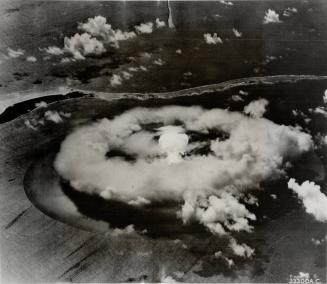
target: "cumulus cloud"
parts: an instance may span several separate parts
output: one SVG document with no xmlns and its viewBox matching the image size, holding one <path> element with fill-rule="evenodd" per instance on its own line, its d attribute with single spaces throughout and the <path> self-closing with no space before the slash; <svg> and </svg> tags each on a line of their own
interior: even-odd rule
<svg viewBox="0 0 327 284">
<path fill-rule="evenodd" d="M 149 34 L 153 32 L 153 23 L 151 22 L 147 22 L 149 23 L 142 23 L 139 25 L 135 26 L 135 29 L 137 33 L 142 34 Z"/>
<path fill-rule="evenodd" d="M 214 254 L 215 258 L 223 259 L 227 264 L 229 268 L 230 268 L 235 265 L 233 260 L 226 257 L 226 255 L 225 257 L 221 251 L 219 251 Z"/>
<path fill-rule="evenodd" d="M 51 110 L 44 112 L 44 117 L 46 120 L 51 121 L 57 124 L 63 122 L 63 120 L 59 113 L 56 111 L 49 111 Z"/>
<path fill-rule="evenodd" d="M 324 92 L 323 99 L 324 103 L 327 104 L 327 88 Z"/>
<path fill-rule="evenodd" d="M 120 75 L 115 74 L 114 73 L 110 79 L 110 84 L 113 88 L 114 87 L 118 86 L 122 84 L 122 79 Z"/>
<path fill-rule="evenodd" d="M 156 18 L 155 23 L 156 23 L 156 27 L 159 28 L 165 27 L 166 25 L 167 24 L 163 21 L 162 21 L 158 18 Z"/>
<path fill-rule="evenodd" d="M 21 49 L 20 48 L 16 50 L 9 48 L 7 48 L 7 53 L 10 58 L 18 58 L 24 55 L 25 53 L 25 51 Z"/>
<path fill-rule="evenodd" d="M 26 61 L 34 63 L 34 62 L 38 62 L 37 61 L 36 57 L 32 56 L 28 56 L 26 59 Z"/>
<path fill-rule="evenodd" d="M 218 37 L 217 33 L 215 33 L 212 35 L 209 33 L 207 33 L 203 35 L 204 37 L 205 42 L 210 45 L 222 44 L 223 42 L 221 38 L 219 37 Z"/>
<path fill-rule="evenodd" d="M 248 211 L 243 202 L 243 192 L 259 188 L 260 182 L 280 177 L 284 173 L 283 166 L 285 162 L 312 148 L 311 136 L 293 127 L 275 124 L 264 118 L 247 116 L 241 113 L 219 109 L 205 110 L 200 107 L 184 107 L 173 106 L 158 108 L 134 108 L 111 119 L 103 119 L 93 124 L 79 128 L 66 137 L 55 160 L 55 168 L 60 175 L 67 180 L 78 190 L 96 193 L 108 199 L 113 198 L 126 202 L 138 203 L 142 207 L 142 200 L 153 201 L 173 200 L 180 204 L 179 216 L 185 223 L 192 219 L 203 224 L 210 231 L 216 234 L 226 234 L 230 231 L 252 231 L 251 221 L 255 221 L 255 215 Z M 201 141 L 193 140 L 193 135 L 202 136 L 211 131 L 227 133 L 226 139 L 216 138 Z M 106 154 L 117 149 L 132 157 L 133 162 L 118 156 L 107 158 Z M 203 149 L 208 149 L 203 154 Z"/>
<path fill-rule="evenodd" d="M 320 191 L 320 186 L 315 184 L 314 182 L 306 181 L 301 184 L 301 185 L 297 183 L 295 179 L 291 178 L 288 182 L 288 188 L 292 189 L 298 196 L 301 200 L 305 209 L 307 213 L 313 215 L 316 220 L 322 222 L 327 222 L 327 196 Z"/>
<path fill-rule="evenodd" d="M 272 9 L 268 9 L 265 14 L 263 22 L 263 24 L 276 23 L 282 23 L 282 22 L 279 18 L 279 14 L 273 10 Z"/>
<path fill-rule="evenodd" d="M 259 99 L 249 103 L 248 105 L 244 107 L 244 113 L 248 114 L 253 117 L 262 117 L 265 112 L 266 112 L 266 108 L 269 103 L 266 99 Z"/>
<path fill-rule="evenodd" d="M 292 15 L 293 14 L 295 14 L 299 11 L 294 7 L 291 8 L 289 7 L 283 11 L 283 15 L 284 17 L 288 17 Z"/>
<path fill-rule="evenodd" d="M 64 51 L 60 48 L 56 46 L 50 46 L 46 48 L 45 47 L 44 51 L 49 54 L 52 55 L 58 56 L 64 54 Z"/>
<path fill-rule="evenodd" d="M 159 59 L 154 60 L 153 64 L 161 66 L 164 65 L 165 62 L 160 58 L 157 58 Z"/>
<path fill-rule="evenodd" d="M 236 102 L 240 101 L 244 101 L 244 100 L 241 96 L 237 95 L 233 95 L 231 98 L 231 100 Z"/>
<path fill-rule="evenodd" d="M 224 0 L 219 0 L 220 3 L 226 5 L 232 6 L 235 4 L 233 2 Z"/>
<path fill-rule="evenodd" d="M 233 32 L 235 36 L 235 37 L 240 38 L 238 37 L 242 37 L 242 33 L 237 30 L 238 29 L 233 28 Z"/>
<path fill-rule="evenodd" d="M 251 257 L 254 253 L 254 249 L 251 248 L 247 245 L 243 243 L 244 244 L 238 244 L 235 239 L 231 238 L 230 243 L 229 241 L 229 246 L 232 250 L 235 255 L 242 257 L 247 258 Z"/>
<path fill-rule="evenodd" d="M 312 110 L 313 109 L 309 109 L 309 111 L 314 113 L 323 115 L 323 116 L 327 117 L 327 110 L 323 107 L 316 107 L 316 108 Z"/>
<path fill-rule="evenodd" d="M 129 235 L 136 234 L 136 232 L 133 224 L 127 226 L 123 229 L 116 228 L 112 230 L 111 235 L 112 236 L 117 237 L 123 235 Z"/>
<path fill-rule="evenodd" d="M 43 108 L 47 107 L 47 103 L 43 101 L 42 101 L 38 103 L 35 103 L 35 107 L 38 108 Z"/>
<path fill-rule="evenodd" d="M 86 55 L 87 56 L 94 55 L 99 55 L 105 52 L 106 52 L 106 50 L 102 42 L 96 39 L 97 38 L 92 38 L 90 34 L 86 33 L 81 34 L 81 35 L 77 33 L 73 36 L 71 38 L 65 37 L 64 42 L 64 50 L 69 53 L 73 55 L 73 57 L 77 60 L 84 60 Z"/>
<path fill-rule="evenodd" d="M 247 94 L 249 93 L 242 90 L 239 90 L 239 94 L 243 96 L 249 95 Z"/>
<path fill-rule="evenodd" d="M 112 26 L 108 23 L 106 18 L 102 16 L 96 16 L 93 18 L 89 18 L 86 23 L 80 23 L 78 27 L 78 28 L 94 37 L 98 37 L 102 39 L 105 43 L 107 43 L 111 44 L 116 47 L 119 47 L 119 42 L 122 41 L 130 39 L 135 38 L 136 36 L 135 32 L 128 32 L 122 31 L 119 29 L 116 30 L 112 28 Z"/>
</svg>

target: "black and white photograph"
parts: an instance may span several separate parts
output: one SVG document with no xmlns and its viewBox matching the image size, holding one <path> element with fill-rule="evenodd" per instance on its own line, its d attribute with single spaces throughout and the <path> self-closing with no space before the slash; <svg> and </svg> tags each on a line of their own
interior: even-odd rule
<svg viewBox="0 0 327 284">
<path fill-rule="evenodd" d="M 0 0 L 0 283 L 258 283 L 323 284 L 327 279 L 327 0 L 213 0 L 209 1 L 149 0 L 106 0 Z"/>
</svg>

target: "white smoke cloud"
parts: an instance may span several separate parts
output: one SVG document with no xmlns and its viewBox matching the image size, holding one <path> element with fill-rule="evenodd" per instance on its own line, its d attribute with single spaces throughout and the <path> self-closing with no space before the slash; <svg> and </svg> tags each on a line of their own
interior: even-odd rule
<svg viewBox="0 0 327 284">
<path fill-rule="evenodd" d="M 71 53 L 76 60 L 84 60 L 86 55 L 87 56 L 94 55 L 99 55 L 105 52 L 106 52 L 106 50 L 102 42 L 96 39 L 97 38 L 92 38 L 90 34 L 86 33 L 81 34 L 81 35 L 77 33 L 73 36 L 71 38 L 65 37 L 64 42 L 64 50 L 67 52 Z"/>
<path fill-rule="evenodd" d="M 205 42 L 210 45 L 222 44 L 223 42 L 221 38 L 219 37 L 218 37 L 217 33 L 213 33 L 213 35 L 209 34 L 211 33 L 207 33 L 203 35 L 204 37 Z"/>
<path fill-rule="evenodd" d="M 219 109 L 205 110 L 200 107 L 176 107 L 148 108 L 134 108 L 110 120 L 104 119 L 91 125 L 79 128 L 66 137 L 55 160 L 55 168 L 60 175 L 69 181 L 78 190 L 97 193 L 106 198 L 113 198 L 126 202 L 144 199 L 150 201 L 174 200 L 181 204 L 179 215 L 185 222 L 194 219 L 203 224 L 214 234 L 226 234 L 230 231 L 251 231 L 252 227 L 249 222 L 255 220 L 255 215 L 248 211 L 242 203 L 242 192 L 257 189 L 262 181 L 277 178 L 284 173 L 282 167 L 285 162 L 312 148 L 312 137 L 296 128 L 276 124 L 264 118 L 249 117 L 241 113 Z M 204 135 L 213 130 L 228 133 L 229 137 L 224 140 L 216 139 L 193 143 L 188 132 Z M 136 161 L 130 162 L 120 157 L 106 158 L 106 153 L 116 149 L 134 157 Z M 211 150 L 206 154 L 197 154 L 193 152 L 205 146 Z M 151 132 L 143 127 L 148 124 L 159 124 Z M 173 125 L 176 121 L 181 122 L 179 126 Z"/>
<path fill-rule="evenodd" d="M 263 22 L 263 24 L 276 23 L 282 23 L 282 22 L 279 18 L 279 14 L 273 10 L 272 9 L 268 9 L 268 11 L 266 11 Z"/>
<path fill-rule="evenodd" d="M 136 26 L 135 27 L 136 32 L 140 34 L 149 34 L 153 32 L 153 23 L 151 22 L 147 22 L 149 23 L 141 23 L 140 25 Z"/>
<path fill-rule="evenodd" d="M 244 107 L 244 113 L 249 114 L 250 116 L 258 118 L 264 116 L 262 115 L 266 112 L 266 108 L 269 103 L 266 99 L 259 99 L 249 103 L 248 105 Z"/>
<path fill-rule="evenodd" d="M 288 188 L 292 189 L 296 193 L 303 203 L 303 207 L 304 206 L 307 213 L 313 215 L 316 220 L 322 222 L 327 222 L 327 196 L 320 191 L 320 186 L 315 184 L 314 182 L 305 181 L 300 186 L 295 179 L 291 178 L 288 183 Z"/>
</svg>

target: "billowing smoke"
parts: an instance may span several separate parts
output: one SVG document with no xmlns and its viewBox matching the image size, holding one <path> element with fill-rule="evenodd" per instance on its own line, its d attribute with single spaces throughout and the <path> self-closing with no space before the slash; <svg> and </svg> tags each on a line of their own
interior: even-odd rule
<svg viewBox="0 0 327 284">
<path fill-rule="evenodd" d="M 103 119 L 90 125 L 79 128 L 66 137 L 55 160 L 55 170 L 77 190 L 96 193 L 108 199 L 120 200 L 134 206 L 144 206 L 155 201 L 175 201 L 181 204 L 178 216 L 186 223 L 193 219 L 202 224 L 215 234 L 227 234 L 231 231 L 252 231 L 250 222 L 257 218 L 241 203 L 248 190 L 258 189 L 262 181 L 277 178 L 284 174 L 283 165 L 289 160 L 312 148 L 311 136 L 291 126 L 278 125 L 262 117 L 250 117 L 241 113 L 218 109 L 206 110 L 199 107 L 187 107 L 171 106 L 159 108 L 135 108 L 111 119 Z"/>
</svg>

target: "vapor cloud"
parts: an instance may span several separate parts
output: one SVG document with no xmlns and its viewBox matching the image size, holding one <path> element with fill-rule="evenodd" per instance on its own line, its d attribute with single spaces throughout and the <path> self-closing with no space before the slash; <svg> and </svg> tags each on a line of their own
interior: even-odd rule
<svg viewBox="0 0 327 284">
<path fill-rule="evenodd" d="M 258 189 L 261 181 L 280 177 L 284 173 L 283 168 L 284 163 L 312 148 L 311 136 L 293 127 L 275 124 L 267 119 L 259 117 L 249 117 L 241 113 L 219 109 L 205 110 L 200 107 L 175 107 L 153 108 L 137 108 L 130 110 L 110 120 L 104 119 L 88 126 L 84 126 L 71 133 L 62 144 L 54 165 L 58 173 L 72 184 L 77 190 L 96 193 L 108 199 L 115 199 L 138 206 L 155 201 L 173 200 L 181 204 L 178 216 L 186 223 L 193 219 L 204 225 L 214 234 L 227 234 L 231 231 L 252 231 L 250 222 L 256 219 L 255 215 L 248 211 L 243 203 L 244 193 L 248 190 Z M 211 131 L 227 134 L 226 138 L 205 139 L 202 141 L 194 140 L 193 135 L 206 135 Z M 118 150 L 133 158 L 128 160 L 121 156 L 107 158 L 105 154 Z"/>
</svg>

